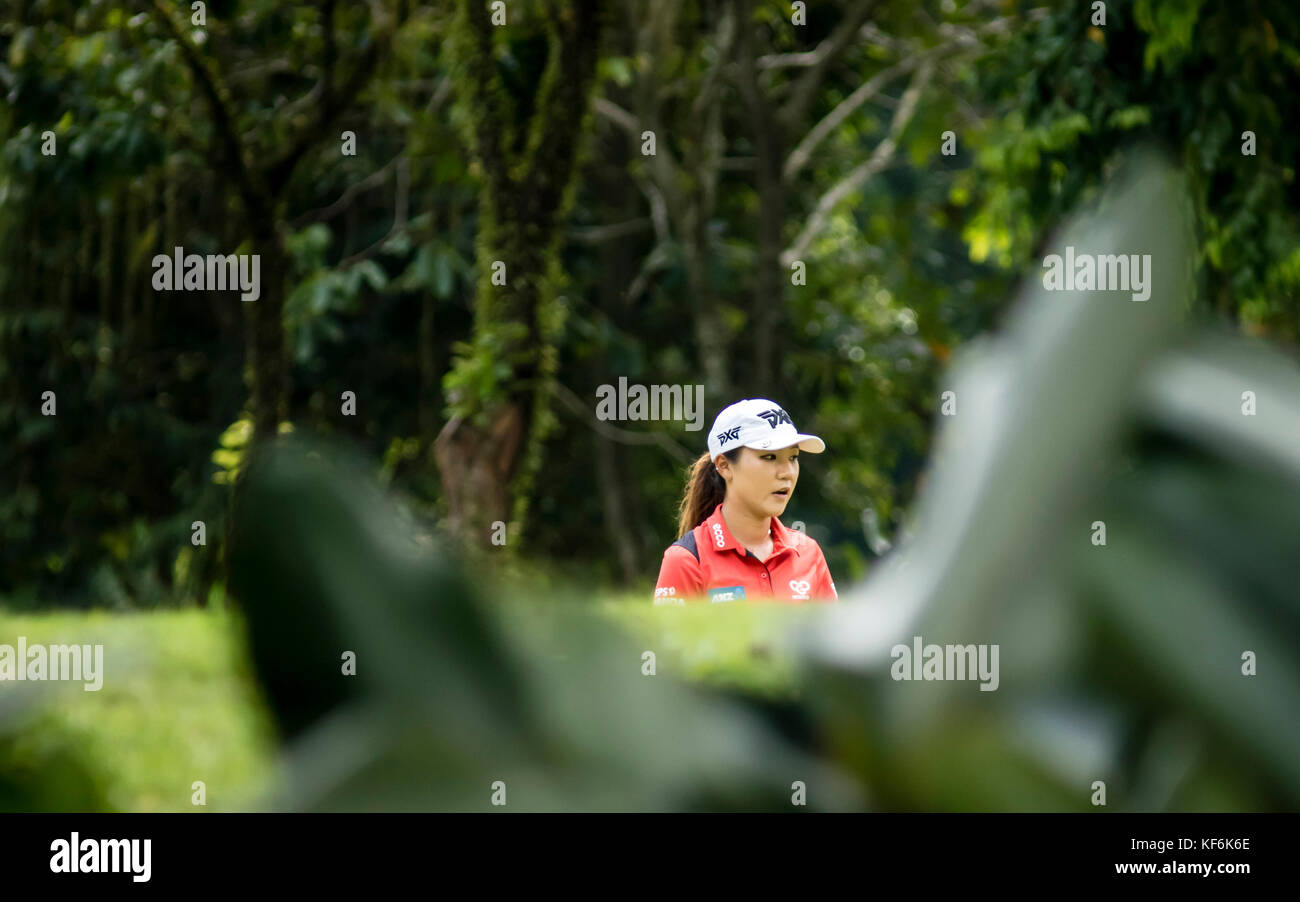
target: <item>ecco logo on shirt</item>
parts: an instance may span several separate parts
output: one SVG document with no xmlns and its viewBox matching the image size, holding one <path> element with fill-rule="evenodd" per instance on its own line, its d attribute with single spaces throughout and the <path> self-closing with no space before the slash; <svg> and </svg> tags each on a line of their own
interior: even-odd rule
<svg viewBox="0 0 1300 902">
<path fill-rule="evenodd" d="M 792 595 L 793 600 L 809 600 L 810 582 L 805 580 L 791 580 L 789 584 L 790 588 L 794 594 Z"/>
<path fill-rule="evenodd" d="M 721 524 L 715 523 L 711 526 L 715 542 L 718 548 L 723 548 L 726 543 Z"/>
</svg>

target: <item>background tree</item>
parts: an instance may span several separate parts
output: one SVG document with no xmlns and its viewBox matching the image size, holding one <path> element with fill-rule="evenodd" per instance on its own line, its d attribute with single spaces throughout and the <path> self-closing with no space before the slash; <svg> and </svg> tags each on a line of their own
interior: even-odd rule
<svg viewBox="0 0 1300 902">
<path fill-rule="evenodd" d="M 99 3 L 0 0 L 0 492 L 0 596 L 9 604 L 158 605 L 221 596 L 223 527 L 254 436 L 280 427 L 344 438 L 375 458 L 381 481 L 405 498 L 415 535 L 452 527 L 482 543 L 494 519 L 544 523 L 516 543 L 528 572 L 566 571 L 594 584 L 646 587 L 671 536 L 685 463 L 703 451 L 704 435 L 681 422 L 615 423 L 595 419 L 596 387 L 619 382 L 706 385 L 704 425 L 734 396 L 772 393 L 833 449 L 807 465 L 787 519 L 804 521 L 846 583 L 864 574 L 898 531 L 928 450 L 949 355 L 990 327 L 1068 208 L 1087 201 L 1129 141 L 1153 137 L 1172 147 L 1189 170 L 1204 288 L 1188 301 L 1198 316 L 1286 344 L 1296 338 L 1296 187 L 1294 173 L 1295 28 L 1281 5 L 1107 3 L 1107 23 L 1093 26 L 1091 3 L 811 3 L 803 26 L 779 0 L 615 4 L 601 42 L 578 42 L 580 6 L 508 6 L 509 23 L 485 33 L 450 5 L 366 4 L 289 8 L 263 0 L 209 3 L 205 28 L 193 27 L 186 4 Z M 152 292 L 149 261 L 179 245 L 198 253 L 255 252 L 267 240 L 284 278 L 263 258 L 264 297 L 246 305 L 229 293 Z M 272 178 L 277 158 L 301 145 L 291 178 Z M 340 155 L 337 134 L 357 132 L 357 156 Z M 210 546 L 191 545 L 191 523 L 205 521 Z M 57 392 L 58 417 L 41 415 L 44 391 Z M 358 416 L 341 415 L 342 392 L 356 392 Z M 274 403 L 249 405 L 261 376 Z M 490 283 L 495 259 L 506 263 L 506 286 Z M 792 260 L 804 262 L 806 284 L 790 284 Z M 656 155 L 641 152 L 646 129 L 656 132 Z"/>
<path fill-rule="evenodd" d="M 446 378 L 451 417 L 437 439 L 436 451 L 449 509 L 449 527 L 464 539 L 487 546 L 493 521 L 522 523 L 533 479 L 540 464 L 541 442 L 549 428 L 557 319 L 564 314 L 557 300 L 559 275 L 558 256 L 602 33 L 597 0 L 583 0 L 566 9 L 548 3 L 540 37 L 517 24 L 511 29 L 496 28 L 485 5 L 465 0 L 459 6 L 455 25 L 456 83 L 469 142 L 481 171 L 482 189 L 476 248 L 476 288 L 474 330 Z M 519 70 L 508 80 L 499 69 L 497 47 L 517 44 Z"/>
<path fill-rule="evenodd" d="M 235 66 L 257 64 L 243 57 L 244 42 L 235 40 L 226 23 L 216 16 L 200 31 L 207 54 L 198 48 L 170 9 L 158 0 L 151 0 L 149 8 L 169 38 L 175 42 L 199 92 L 209 106 L 213 131 L 204 152 L 221 178 L 235 189 L 244 210 L 249 252 L 260 254 L 263 289 L 259 300 L 247 306 L 246 356 L 254 441 L 273 436 L 289 411 L 290 377 L 284 330 L 284 303 L 289 260 L 284 243 L 284 215 L 288 186 L 306 155 L 320 142 L 337 140 L 331 129 L 369 81 L 408 11 L 404 0 L 391 9 L 379 2 L 339 10 L 334 0 L 326 0 L 317 8 L 314 22 L 290 22 L 312 37 L 309 47 L 319 44 L 318 75 L 304 94 L 284 105 L 267 107 L 253 98 L 233 97 L 221 64 L 213 61 L 219 47 L 236 60 Z M 340 17 L 351 19 L 343 27 L 366 36 L 352 55 L 339 46 Z M 285 72 L 291 79 L 303 70 L 292 67 Z M 272 15 L 269 27 L 280 25 Z"/>
<path fill-rule="evenodd" d="M 1175 149 L 1188 172 L 1201 238 L 1197 263 L 1207 281 L 1194 306 L 1200 314 L 1255 334 L 1295 342 L 1300 283 L 1296 211 L 1300 193 L 1295 171 L 1300 139 L 1287 125 L 1300 81 L 1296 63 L 1300 50 L 1300 32 L 1289 4 L 1267 0 L 1244 7 L 1224 2 L 1161 3 L 1139 0 L 1107 3 L 1103 27 L 1074 3 L 1057 7 L 1031 27 L 1018 31 L 1006 52 L 981 60 L 976 83 L 1001 112 L 979 128 L 977 165 L 962 175 L 954 187 L 954 199 L 974 210 L 965 232 L 973 257 L 1012 266 L 1034 259 L 1064 210 L 1091 198 L 1119 153 L 1139 140 L 1154 140 Z"/>
</svg>

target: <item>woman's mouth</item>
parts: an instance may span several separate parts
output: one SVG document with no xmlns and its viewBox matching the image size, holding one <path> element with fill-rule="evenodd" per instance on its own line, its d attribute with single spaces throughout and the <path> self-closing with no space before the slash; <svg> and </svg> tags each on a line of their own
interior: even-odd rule
<svg viewBox="0 0 1300 902">
<path fill-rule="evenodd" d="M 784 498 L 788 498 L 790 489 L 779 489 L 770 494 L 781 496 L 780 497 Z"/>
</svg>

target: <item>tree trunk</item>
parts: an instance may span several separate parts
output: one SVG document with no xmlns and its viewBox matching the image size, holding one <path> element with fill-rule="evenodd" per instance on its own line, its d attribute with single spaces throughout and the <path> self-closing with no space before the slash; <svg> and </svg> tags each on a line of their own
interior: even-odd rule
<svg viewBox="0 0 1300 902">
<path fill-rule="evenodd" d="M 753 359 L 749 370 L 753 375 L 752 392 L 769 398 L 781 395 L 781 351 L 780 330 L 784 322 L 786 274 L 780 263 L 786 207 L 782 169 L 787 151 L 786 140 L 787 128 L 779 109 L 770 103 L 759 81 L 753 41 L 753 18 L 751 4 L 743 0 L 738 5 L 738 48 L 741 71 L 740 93 L 747 109 L 747 117 L 752 126 L 756 160 L 756 185 L 759 203 L 756 237 L 756 267 L 754 277 Z"/>
<path fill-rule="evenodd" d="M 246 355 L 245 368 L 250 394 L 255 443 L 271 439 L 277 434 L 279 423 L 287 417 L 290 388 L 288 360 L 283 323 L 283 313 L 288 260 L 276 229 L 268 224 L 257 229 L 250 253 L 260 254 L 260 296 L 256 301 L 240 302 L 244 307 L 246 330 Z"/>
<path fill-rule="evenodd" d="M 728 364 L 731 352 L 728 331 L 715 294 L 710 289 L 706 272 L 709 261 L 706 253 L 687 250 L 687 274 L 692 304 L 696 312 L 693 323 L 701 371 L 704 377 L 707 397 L 718 399 L 716 407 L 730 402 L 732 391 Z"/>
<path fill-rule="evenodd" d="M 546 22 L 549 48 L 528 119 L 516 123 L 516 103 L 501 80 L 487 8 L 473 0 L 463 0 L 453 30 L 458 98 L 463 105 L 472 151 L 483 174 L 476 256 L 477 282 L 473 343 L 458 360 L 449 377 L 461 384 L 451 398 L 456 414 L 435 439 L 435 453 L 449 510 L 448 524 L 458 536 L 478 546 L 488 546 L 493 522 L 514 520 L 520 529 L 541 457 L 542 442 L 554 419 L 548 406 L 558 355 L 552 334 L 563 312 L 555 306 L 557 262 L 601 36 L 601 5 L 595 0 L 576 0 L 567 16 Z M 530 139 L 517 148 L 502 140 L 513 128 Z M 498 263 L 505 265 L 504 279 L 497 281 Z"/>
<path fill-rule="evenodd" d="M 490 545 L 494 523 L 509 523 L 511 511 L 509 485 L 514 472 L 524 434 L 524 424 L 521 409 L 513 403 L 498 407 L 489 426 L 483 429 L 457 416 L 447 423 L 434 442 L 434 449 L 449 507 L 447 526 L 456 535 L 476 546 L 485 547 Z"/>
<path fill-rule="evenodd" d="M 630 521 L 619 482 L 620 469 L 616 464 L 615 450 L 612 441 L 603 435 L 595 435 L 597 473 L 601 495 L 604 521 L 604 532 L 613 545 L 620 567 L 623 583 L 630 585 L 635 582 L 640 574 L 636 544 L 630 528 Z"/>
<path fill-rule="evenodd" d="M 95 239 L 95 205 L 93 199 L 83 196 L 81 206 L 83 227 L 80 234 L 76 269 L 78 300 L 93 294 L 93 263 Z M 87 279 L 91 284 L 86 287 Z"/>
<path fill-rule="evenodd" d="M 102 223 L 100 255 L 99 317 L 101 335 L 100 342 L 107 343 L 106 335 L 111 326 L 111 315 L 113 288 L 114 262 L 116 258 L 116 221 L 118 206 L 115 194 L 109 196 L 108 213 L 100 219 Z"/>
<path fill-rule="evenodd" d="M 417 425 L 423 450 L 427 450 L 435 437 L 434 427 L 439 409 L 437 385 L 437 373 L 435 351 L 435 311 L 436 299 L 431 291 L 426 291 L 422 299 L 417 341 L 417 355 L 419 371 L 419 405 L 417 413 Z"/>
<path fill-rule="evenodd" d="M 122 278 L 121 297 L 122 342 L 125 354 L 131 354 L 130 348 L 135 339 L 135 294 L 138 286 L 139 262 L 134 253 L 134 242 L 138 239 L 140 232 L 140 218 L 142 201 L 138 190 L 132 190 L 126 199 L 126 224 L 122 250 L 122 259 L 125 265 Z"/>
<path fill-rule="evenodd" d="M 780 394 L 781 362 L 784 345 L 781 339 L 781 329 L 785 320 L 787 274 L 781 269 L 780 256 L 783 250 L 782 229 L 786 214 L 784 191 L 780 172 L 784 147 L 772 122 L 758 124 L 762 133 L 757 141 L 759 213 L 757 227 L 757 255 L 754 288 L 755 293 L 754 356 L 755 392 L 769 398 Z"/>
</svg>

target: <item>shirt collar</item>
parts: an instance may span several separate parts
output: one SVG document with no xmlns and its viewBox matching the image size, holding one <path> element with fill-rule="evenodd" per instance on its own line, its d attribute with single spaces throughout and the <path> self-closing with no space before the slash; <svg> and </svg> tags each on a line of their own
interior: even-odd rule
<svg viewBox="0 0 1300 902">
<path fill-rule="evenodd" d="M 721 510 L 723 504 L 719 503 L 712 514 L 703 523 L 707 547 L 717 552 L 732 550 L 745 554 L 748 550 L 729 531 Z M 771 517 L 770 524 L 773 542 L 772 557 L 787 549 L 799 555 L 801 543 L 792 537 L 792 531 L 784 526 L 777 517 Z M 717 541 L 721 536 L 722 544 Z"/>
<path fill-rule="evenodd" d="M 793 535 L 797 531 L 788 529 L 780 522 L 779 518 L 774 517 L 770 520 L 774 544 L 773 554 L 785 549 L 792 549 L 796 555 L 800 553 L 802 542 Z"/>
</svg>

